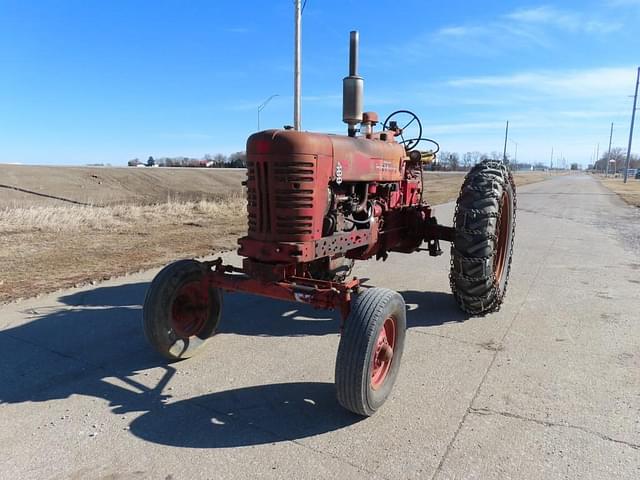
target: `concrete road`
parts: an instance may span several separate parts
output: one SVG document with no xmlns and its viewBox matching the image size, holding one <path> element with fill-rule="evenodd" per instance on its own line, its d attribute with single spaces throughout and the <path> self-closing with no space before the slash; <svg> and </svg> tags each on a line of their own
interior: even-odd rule
<svg viewBox="0 0 640 480">
<path fill-rule="evenodd" d="M 434 260 L 425 254 L 392 254 L 387 262 L 359 264 L 356 273 L 370 283 L 399 290 L 407 301 L 409 329 L 402 367 L 392 396 L 375 416 L 363 420 L 340 409 L 334 397 L 333 370 L 338 341 L 336 317 L 298 305 L 235 294 L 226 296 L 222 330 L 196 358 L 167 365 L 147 347 L 140 328 L 141 302 L 152 272 L 0 307 L 0 478 L 143 479 L 252 478 L 621 479 L 640 479 L 640 214 L 585 175 L 560 177 L 519 190 L 515 259 L 506 302 L 501 311 L 483 318 L 467 318 L 456 309 L 448 288 L 448 253 Z M 441 221 L 451 221 L 452 204 L 437 208 Z"/>
</svg>

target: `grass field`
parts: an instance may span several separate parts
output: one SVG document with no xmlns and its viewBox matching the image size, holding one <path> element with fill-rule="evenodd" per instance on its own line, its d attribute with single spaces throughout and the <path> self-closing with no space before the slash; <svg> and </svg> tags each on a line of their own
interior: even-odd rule
<svg viewBox="0 0 640 480">
<path fill-rule="evenodd" d="M 102 204 L 78 205 L 44 197 L 17 202 L 13 192 L 0 188 L 0 303 L 166 264 L 177 258 L 201 256 L 236 248 L 236 240 L 246 232 L 245 204 L 240 185 L 245 172 L 203 170 L 175 169 L 100 169 L 102 177 L 120 185 L 116 190 L 79 196 L 83 189 L 76 187 L 86 180 L 87 169 L 78 169 L 75 173 L 65 168 L 64 175 L 48 167 L 27 167 L 34 176 L 39 168 L 47 169 L 30 180 L 29 190 L 38 187 L 39 191 L 48 195 L 65 196 L 78 201 L 102 198 Z M 426 198 L 435 205 L 456 199 L 464 174 L 446 173 L 427 173 L 425 177 Z M 549 174 L 534 172 L 514 175 L 519 186 L 549 178 Z M 173 185 L 177 176 L 184 184 L 182 193 L 177 186 L 172 186 L 171 200 L 167 201 L 165 181 Z M 208 190 L 197 200 L 191 200 L 199 189 L 204 189 L 208 181 Z M 448 224 L 451 219 L 439 219 Z M 76 186 L 70 189 L 69 180 Z M 156 202 L 147 204 L 154 197 Z"/>
<path fill-rule="evenodd" d="M 609 189 L 617 194 L 627 203 L 640 208 L 640 180 L 636 180 L 633 178 L 628 178 L 627 183 L 625 184 L 622 177 L 614 178 L 609 177 L 605 178 L 601 176 L 600 181 Z"/>
</svg>

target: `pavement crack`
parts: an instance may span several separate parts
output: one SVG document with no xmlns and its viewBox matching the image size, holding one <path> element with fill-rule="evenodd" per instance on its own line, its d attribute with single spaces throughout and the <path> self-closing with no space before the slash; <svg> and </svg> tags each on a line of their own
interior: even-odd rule
<svg viewBox="0 0 640 480">
<path fill-rule="evenodd" d="M 473 394 L 464 413 L 457 426 L 455 431 L 446 448 L 430 480 L 432 480 L 440 473 L 466 420 L 471 411 L 473 405 L 476 399 L 479 395 L 481 389 L 485 382 L 487 377 L 493 366 L 497 357 L 501 350 L 497 349 L 493 351 L 491 360 Z M 536 273 L 530 283 L 522 301 L 517 311 L 506 329 L 499 342 L 500 345 L 504 345 L 505 339 L 511 330 L 515 322 L 519 317 L 525 305 L 533 287 L 547 263 L 549 256 L 546 256 L 544 261 L 539 263 Z M 558 237 L 554 237 L 551 241 L 546 251 L 550 251 L 556 243 Z"/>
<path fill-rule="evenodd" d="M 417 333 L 441 338 L 449 340 L 454 342 L 472 346 L 475 347 L 480 346 L 476 343 L 464 340 L 449 336 L 420 330 L 413 330 L 413 333 Z"/>
<path fill-rule="evenodd" d="M 306 444 L 299 439 L 279 439 L 283 436 L 277 431 L 260 424 L 256 423 L 242 413 L 243 409 L 236 410 L 237 416 L 235 421 L 243 423 L 245 427 L 266 433 L 270 435 L 274 438 L 274 442 L 283 442 L 292 443 L 301 447 L 319 454 L 325 456 L 332 458 L 340 462 L 348 465 L 371 476 L 371 478 L 381 478 L 388 479 L 380 474 L 365 468 L 363 466 L 348 460 L 338 455 Z M 214 408 L 202 402 L 192 400 L 192 403 L 198 407 L 211 413 L 214 413 L 223 417 L 225 416 L 225 412 Z M 249 410 L 249 408 L 243 410 Z"/>
<path fill-rule="evenodd" d="M 470 407 L 470 413 L 480 415 L 497 415 L 533 423 L 547 427 L 553 427 L 573 429 L 596 436 L 604 440 L 625 445 L 637 450 L 640 450 L 640 444 L 635 444 L 627 441 L 614 438 L 610 436 L 583 426 L 571 424 L 566 422 L 557 422 L 547 421 L 503 411 L 498 411 L 483 407 L 482 408 Z"/>
<path fill-rule="evenodd" d="M 327 456 L 355 468 L 360 471 L 372 476 L 372 477 L 379 478 L 387 479 L 390 477 L 386 477 L 365 468 L 361 465 L 352 462 L 336 454 L 331 453 L 318 448 L 310 447 L 312 446 L 307 445 L 299 440 L 289 440 L 293 443 L 322 455 Z"/>
<path fill-rule="evenodd" d="M 0 331 L 0 334 L 6 335 L 8 337 L 19 342 L 21 342 L 48 352 L 66 359 L 72 360 L 88 367 L 96 368 L 100 368 L 100 365 L 96 365 L 74 356 L 70 355 L 64 353 L 29 340 L 13 335 L 4 331 Z"/>
</svg>

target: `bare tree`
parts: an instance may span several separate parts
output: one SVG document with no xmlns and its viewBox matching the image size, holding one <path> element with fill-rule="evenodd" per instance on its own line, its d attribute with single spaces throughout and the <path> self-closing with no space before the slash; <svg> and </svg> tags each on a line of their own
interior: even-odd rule
<svg viewBox="0 0 640 480">
<path fill-rule="evenodd" d="M 452 152 L 440 152 L 438 155 L 442 164 L 445 169 L 449 169 L 455 171 L 458 169 L 460 162 L 458 153 Z"/>
<path fill-rule="evenodd" d="M 242 168 L 246 167 L 246 152 L 236 152 L 229 155 L 228 159 L 230 167 L 235 168 Z"/>
<path fill-rule="evenodd" d="M 472 152 L 466 152 L 463 156 L 463 166 L 465 169 L 465 170 L 469 169 L 469 168 L 472 163 Z"/>
<path fill-rule="evenodd" d="M 611 153 L 609 157 L 607 152 L 605 151 L 600 157 L 594 166 L 595 170 L 602 171 L 606 171 L 606 167 L 607 163 L 610 159 L 615 161 L 615 171 L 619 171 L 625 168 L 626 156 L 626 149 L 619 147 L 611 148 Z M 640 168 L 640 158 L 636 155 L 631 155 L 629 168 Z M 613 164 L 610 164 L 609 171 L 613 172 L 614 168 Z"/>
<path fill-rule="evenodd" d="M 449 162 L 452 171 L 457 171 L 459 168 L 460 162 L 459 155 L 456 153 L 452 153 L 449 158 Z"/>
</svg>

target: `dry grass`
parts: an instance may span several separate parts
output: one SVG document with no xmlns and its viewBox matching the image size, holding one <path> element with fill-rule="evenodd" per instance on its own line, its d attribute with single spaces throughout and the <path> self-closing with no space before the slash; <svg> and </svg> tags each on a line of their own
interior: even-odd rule
<svg viewBox="0 0 640 480">
<path fill-rule="evenodd" d="M 601 183 L 617 194 L 627 203 L 640 208 L 640 180 L 636 180 L 633 178 L 628 178 L 627 183 L 623 183 L 623 178 L 608 178 L 600 177 Z"/>
<path fill-rule="evenodd" d="M 140 270 L 161 266 L 175 259 L 200 256 L 236 248 L 236 240 L 246 232 L 245 199 L 237 194 L 232 194 L 219 200 L 181 201 L 175 200 L 153 205 L 127 204 L 104 206 L 78 206 L 58 203 L 20 208 L 0 208 L 0 302 L 17 299 Z M 464 177 L 463 174 L 434 173 L 425 174 L 425 197 L 433 205 L 455 200 Z M 514 175 L 519 186 L 549 178 L 549 174 L 535 172 Z"/>
<path fill-rule="evenodd" d="M 192 222 L 199 221 L 204 217 L 226 220 L 243 214 L 246 202 L 239 194 L 216 201 L 204 200 L 197 202 L 185 202 L 171 201 L 162 204 L 148 205 L 118 205 L 101 207 L 72 205 L 68 206 L 34 206 L 23 208 L 10 208 L 0 209 L 0 233 L 13 233 L 35 231 L 46 233 L 64 233 L 92 231 L 112 231 L 134 226 L 139 223 L 147 223 L 157 225 L 179 222 Z"/>
<path fill-rule="evenodd" d="M 174 259 L 198 256 L 233 248 L 237 238 L 245 232 L 245 199 L 235 195 L 218 201 L 176 202 L 146 206 L 134 205 L 123 205 L 103 207 L 65 206 L 43 206 L 0 210 L 0 302 L 51 291 L 62 288 L 162 265 Z"/>
</svg>

